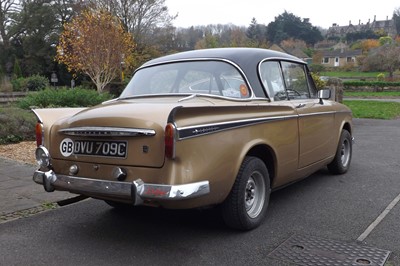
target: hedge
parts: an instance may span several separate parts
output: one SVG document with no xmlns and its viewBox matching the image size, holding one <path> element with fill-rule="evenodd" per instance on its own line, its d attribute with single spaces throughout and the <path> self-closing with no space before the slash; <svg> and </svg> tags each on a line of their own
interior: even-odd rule
<svg viewBox="0 0 400 266">
<path fill-rule="evenodd" d="M 356 80 L 352 81 L 343 81 L 344 88 L 345 87 L 382 87 L 380 88 L 387 87 L 400 87 L 400 82 L 396 82 L 378 81 L 363 81 Z"/>
</svg>

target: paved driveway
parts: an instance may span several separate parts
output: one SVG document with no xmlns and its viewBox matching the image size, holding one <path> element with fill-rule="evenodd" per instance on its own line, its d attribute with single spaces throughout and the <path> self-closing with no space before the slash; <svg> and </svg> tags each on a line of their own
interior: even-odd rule
<svg viewBox="0 0 400 266">
<path fill-rule="evenodd" d="M 335 265 L 329 261 L 344 259 L 348 253 L 354 253 L 355 259 L 350 263 L 343 263 L 338 265 L 380 265 L 382 256 L 390 255 L 388 265 L 400 265 L 400 206 L 397 202 L 400 192 L 400 120 L 386 121 L 355 119 L 355 143 L 351 169 L 346 175 L 332 176 L 324 169 L 304 180 L 272 194 L 268 219 L 258 228 L 249 232 L 240 232 L 229 230 L 224 226 L 216 209 L 175 211 L 141 208 L 128 212 L 117 212 L 100 201 L 88 200 L 25 218 L 0 224 L 0 265 L 185 265 L 319 265 Z M 313 258 L 295 262 L 297 257 L 306 257 L 310 254 Z M 340 251 L 329 251 L 332 246 Z M 288 259 L 287 254 L 295 256 Z M 322 260 L 313 262 L 315 258 Z"/>
</svg>

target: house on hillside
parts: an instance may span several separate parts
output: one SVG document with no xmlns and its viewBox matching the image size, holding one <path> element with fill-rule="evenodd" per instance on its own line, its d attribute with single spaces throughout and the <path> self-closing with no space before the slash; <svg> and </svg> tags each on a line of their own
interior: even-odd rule
<svg viewBox="0 0 400 266">
<path fill-rule="evenodd" d="M 376 32 L 382 31 L 386 33 L 393 38 L 397 35 L 397 32 L 394 20 L 386 18 L 386 20 L 377 21 L 374 15 L 374 19 L 371 23 L 370 19 L 366 24 L 361 23 L 360 19 L 358 25 L 353 25 L 349 20 L 349 25 L 345 26 L 340 26 L 335 23 L 328 29 L 326 37 L 329 38 L 344 38 L 347 34 L 352 33 L 361 32 L 365 32 L 369 30 Z"/>
<path fill-rule="evenodd" d="M 343 49 L 337 49 L 335 50 L 322 50 L 320 51 L 322 55 L 322 60 L 321 64 L 328 67 L 342 67 L 350 64 L 353 66 L 358 66 L 358 62 L 357 58 L 361 56 L 362 54 L 362 50 L 360 49 L 355 50 Z"/>
</svg>

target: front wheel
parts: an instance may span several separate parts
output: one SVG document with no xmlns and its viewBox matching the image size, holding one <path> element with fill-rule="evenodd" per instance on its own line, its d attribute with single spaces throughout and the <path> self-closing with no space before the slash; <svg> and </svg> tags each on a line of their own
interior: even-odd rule
<svg viewBox="0 0 400 266">
<path fill-rule="evenodd" d="M 266 214 L 271 189 L 270 188 L 270 181 L 267 167 L 266 166 L 263 161 L 258 158 L 249 156 L 244 159 L 232 189 L 230 193 L 222 205 L 222 215 L 225 222 L 231 228 L 243 230 L 249 230 L 258 227 L 262 222 Z"/>
<path fill-rule="evenodd" d="M 343 129 L 340 137 L 336 153 L 334 158 L 332 162 L 327 166 L 330 172 L 334 174 L 343 174 L 347 172 L 350 166 L 350 164 L 352 156 L 352 139 L 351 135 L 348 131 Z"/>
</svg>

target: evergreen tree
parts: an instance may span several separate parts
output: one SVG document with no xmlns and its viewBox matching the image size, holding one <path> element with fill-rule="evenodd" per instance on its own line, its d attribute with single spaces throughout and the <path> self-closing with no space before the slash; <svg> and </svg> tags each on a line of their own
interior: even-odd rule
<svg viewBox="0 0 400 266">
<path fill-rule="evenodd" d="M 278 44 L 287 39 L 291 38 L 305 41 L 309 45 L 313 45 L 319 41 L 323 39 L 321 33 L 318 28 L 314 26 L 310 23 L 308 19 L 302 19 L 286 11 L 274 19 L 275 20 L 267 25 L 267 29 L 266 34 L 267 38 L 270 42 Z"/>
<path fill-rule="evenodd" d="M 256 19 L 254 18 L 253 18 L 249 27 L 247 28 L 246 35 L 252 42 L 256 44 L 256 46 L 263 46 L 261 45 L 267 42 L 266 37 L 266 26 L 261 24 L 258 24 Z"/>
</svg>

